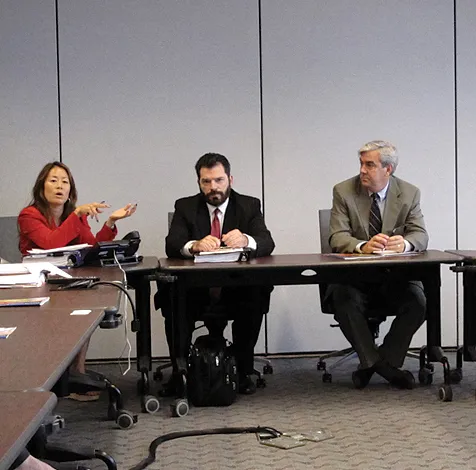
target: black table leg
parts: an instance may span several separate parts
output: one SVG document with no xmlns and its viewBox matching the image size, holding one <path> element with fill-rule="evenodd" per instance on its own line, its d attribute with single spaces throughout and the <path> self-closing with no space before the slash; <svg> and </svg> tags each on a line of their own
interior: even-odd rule
<svg viewBox="0 0 476 470">
<path fill-rule="evenodd" d="M 427 350 L 428 360 L 432 362 L 439 362 L 443 363 L 444 354 L 441 345 L 441 286 L 440 265 L 436 265 L 428 268 L 428 274 L 423 282 L 427 301 Z"/>
<path fill-rule="evenodd" d="M 472 362 L 476 361 L 476 291 L 476 270 L 468 269 L 463 272 L 463 284 L 464 288 L 463 299 L 463 347 L 463 355 L 464 361 L 468 361 Z"/>
<path fill-rule="evenodd" d="M 140 387 L 145 395 L 149 392 L 149 372 L 152 368 L 151 335 L 151 323 L 150 300 L 151 290 L 148 276 L 137 275 L 128 277 L 128 282 L 135 290 L 137 319 L 133 322 L 133 326 L 132 330 L 136 332 L 137 369 L 141 374 L 142 383 Z"/>
</svg>

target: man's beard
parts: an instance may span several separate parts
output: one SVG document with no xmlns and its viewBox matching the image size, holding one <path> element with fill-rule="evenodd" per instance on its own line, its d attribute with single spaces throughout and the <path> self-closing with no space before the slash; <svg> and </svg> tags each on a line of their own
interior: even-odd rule
<svg viewBox="0 0 476 470">
<path fill-rule="evenodd" d="M 202 193 L 207 203 L 211 205 L 216 207 L 219 206 L 225 202 L 229 196 L 231 191 L 231 187 L 229 185 L 226 190 L 224 192 L 220 191 L 211 191 L 210 193 L 206 194 Z"/>
</svg>

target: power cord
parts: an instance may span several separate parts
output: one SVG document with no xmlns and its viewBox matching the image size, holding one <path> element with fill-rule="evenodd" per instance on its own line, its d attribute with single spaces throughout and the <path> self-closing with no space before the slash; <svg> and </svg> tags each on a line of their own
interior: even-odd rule
<svg viewBox="0 0 476 470">
<path fill-rule="evenodd" d="M 282 433 L 273 428 L 257 426 L 258 427 L 241 427 L 219 428 L 199 430 L 194 430 L 179 432 L 173 432 L 160 436 L 151 442 L 149 449 L 149 455 L 138 464 L 130 468 L 130 470 L 142 470 L 146 468 L 156 460 L 156 451 L 158 446 L 165 442 L 176 439 L 185 437 L 209 435 L 220 434 L 235 434 L 254 433 L 267 434 L 271 438 L 281 437 Z"/>
<path fill-rule="evenodd" d="M 89 288 L 100 285 L 107 285 L 115 287 L 122 291 L 125 295 L 129 301 L 133 314 L 133 318 L 136 318 L 136 311 L 134 303 L 130 295 L 127 291 L 125 287 L 120 284 L 116 282 L 108 281 L 97 281 L 90 284 Z M 130 342 L 127 336 L 127 308 L 124 308 L 125 313 L 124 318 L 125 330 L 126 344 L 123 349 L 121 353 L 121 358 L 124 351 L 127 347 L 129 348 L 128 355 L 128 365 L 127 369 L 123 372 L 121 366 L 119 365 L 122 375 L 127 374 L 131 368 L 131 355 L 132 347 Z"/>
<path fill-rule="evenodd" d="M 128 337 L 128 321 L 127 323 L 128 315 L 127 308 L 125 305 L 124 310 L 124 331 L 125 343 L 123 348 L 118 359 L 122 359 L 124 353 L 127 348 L 127 367 L 125 371 L 122 370 L 121 364 L 119 361 L 119 368 L 123 376 L 129 372 L 131 368 L 131 361 L 132 347 Z M 117 265 L 121 271 L 123 275 L 123 285 L 127 291 L 128 286 L 127 281 L 127 276 L 125 271 L 122 266 L 117 257 L 116 251 L 113 251 L 114 258 Z M 135 312 L 133 318 L 136 318 Z"/>
<path fill-rule="evenodd" d="M 125 371 L 122 370 L 122 367 L 120 361 L 118 364 L 122 375 L 126 375 L 131 369 L 131 364 L 132 346 L 129 340 L 129 336 L 127 328 L 127 308 L 128 307 L 124 306 L 124 335 L 125 343 L 119 356 L 119 360 L 121 360 L 124 354 L 124 352 L 127 348 L 127 367 Z M 113 250 L 114 260 L 119 268 L 122 272 L 122 281 L 125 289 L 127 290 L 128 287 L 127 282 L 127 276 L 126 272 L 119 261 L 117 257 L 116 251 Z M 136 318 L 135 313 L 133 318 Z"/>
</svg>

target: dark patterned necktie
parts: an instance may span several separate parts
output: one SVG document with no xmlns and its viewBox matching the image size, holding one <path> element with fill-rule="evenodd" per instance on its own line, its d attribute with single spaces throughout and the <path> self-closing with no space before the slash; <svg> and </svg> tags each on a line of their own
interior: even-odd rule
<svg viewBox="0 0 476 470">
<path fill-rule="evenodd" d="M 371 238 L 380 233 L 382 229 L 382 222 L 381 215 L 378 203 L 379 199 L 379 196 L 376 192 L 371 195 L 372 201 L 369 217 L 369 234 Z"/>
</svg>

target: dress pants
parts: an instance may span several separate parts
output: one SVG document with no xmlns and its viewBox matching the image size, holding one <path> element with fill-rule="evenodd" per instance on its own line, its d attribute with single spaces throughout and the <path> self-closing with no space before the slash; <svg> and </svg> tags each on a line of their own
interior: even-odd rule
<svg viewBox="0 0 476 470">
<path fill-rule="evenodd" d="M 344 335 L 358 354 L 362 368 L 370 368 L 382 359 L 398 369 L 402 366 L 413 336 L 425 320 L 426 310 L 426 299 L 421 282 L 407 282 L 359 283 L 348 285 L 330 285 L 329 290 L 332 312 Z M 382 316 L 390 316 L 395 315 L 391 327 L 380 348 L 376 346 L 367 322 L 369 314 L 376 311 Z"/>
<path fill-rule="evenodd" d="M 233 351 L 236 359 L 239 375 L 251 374 L 254 369 L 254 349 L 258 339 L 261 328 L 263 316 L 269 308 L 270 289 L 265 287 L 245 286 L 247 287 L 225 287 L 219 290 L 219 298 L 211 298 L 209 289 L 194 289 L 189 291 L 186 305 L 187 325 L 180 325 L 182 335 L 186 338 L 186 350 L 180 351 L 172 347 L 174 336 L 170 303 L 164 299 L 161 303 L 162 312 L 165 319 L 165 329 L 172 361 L 175 365 L 177 356 L 187 357 L 195 322 L 202 320 L 212 336 L 222 336 L 228 321 L 232 320 Z"/>
</svg>

